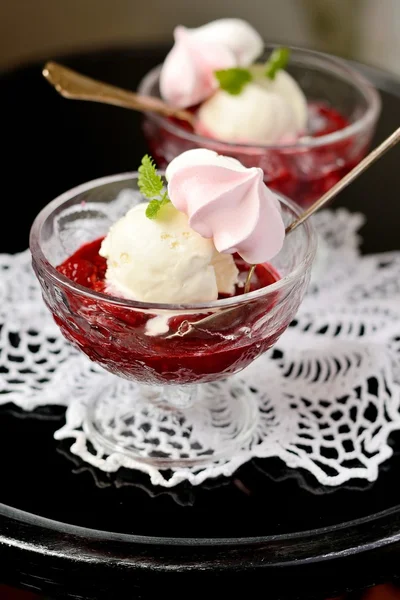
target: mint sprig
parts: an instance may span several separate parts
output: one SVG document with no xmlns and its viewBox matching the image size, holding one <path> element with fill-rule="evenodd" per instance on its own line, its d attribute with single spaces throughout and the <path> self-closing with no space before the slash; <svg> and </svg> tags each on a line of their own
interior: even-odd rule
<svg viewBox="0 0 400 600">
<path fill-rule="evenodd" d="M 167 191 L 164 190 L 164 184 L 162 178 L 157 172 L 155 164 L 153 160 L 149 155 L 145 155 L 142 159 L 141 164 L 138 170 L 139 173 L 138 182 L 139 189 L 142 195 L 150 201 L 146 209 L 146 216 L 150 219 L 155 219 L 157 216 L 161 208 L 170 202 Z"/>
<path fill-rule="evenodd" d="M 159 212 L 163 205 L 164 206 L 170 203 L 170 201 L 167 195 L 165 193 L 165 196 L 160 200 L 154 199 L 150 201 L 146 209 L 146 216 L 150 219 L 155 219 L 157 216 Z"/>
<path fill-rule="evenodd" d="M 232 95 L 239 95 L 247 83 L 249 83 L 252 79 L 252 75 L 248 69 L 235 67 L 233 68 L 218 70 L 214 72 L 214 73 L 219 83 L 220 88 L 225 91 Z"/>
<path fill-rule="evenodd" d="M 265 66 L 265 74 L 269 79 L 274 80 L 278 71 L 285 68 L 289 62 L 290 56 L 290 49 L 286 47 L 275 48 L 271 54 Z"/>
</svg>

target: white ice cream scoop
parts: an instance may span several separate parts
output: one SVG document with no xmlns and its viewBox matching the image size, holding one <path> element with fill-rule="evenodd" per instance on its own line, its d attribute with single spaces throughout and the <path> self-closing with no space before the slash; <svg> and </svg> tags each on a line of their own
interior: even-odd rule
<svg viewBox="0 0 400 600">
<path fill-rule="evenodd" d="M 100 254 L 107 259 L 106 279 L 109 293 L 142 302 L 173 303 L 200 303 L 216 300 L 219 293 L 232 294 L 238 279 L 238 271 L 232 256 L 228 254 L 218 254 L 212 240 L 203 238 L 189 227 L 187 216 L 170 205 L 163 207 L 156 219 L 148 219 L 145 214 L 147 203 L 141 203 L 133 208 L 111 227 L 101 246 Z"/>
<path fill-rule="evenodd" d="M 285 70 L 279 70 L 273 80 L 269 79 L 264 73 L 265 69 L 264 65 L 254 65 L 250 70 L 254 79 L 244 87 L 240 94 L 233 95 L 221 89 L 202 104 L 198 112 L 197 131 L 204 135 L 226 141 L 244 143 L 269 144 L 290 142 L 294 141 L 305 132 L 307 124 L 307 103 L 303 92 L 295 80 Z"/>
</svg>

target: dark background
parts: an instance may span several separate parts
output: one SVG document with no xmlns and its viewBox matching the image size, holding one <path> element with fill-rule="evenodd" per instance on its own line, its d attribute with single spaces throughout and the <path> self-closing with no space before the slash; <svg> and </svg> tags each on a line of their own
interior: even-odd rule
<svg viewBox="0 0 400 600">
<path fill-rule="evenodd" d="M 0 66 L 6 67 L 29 59 L 48 57 L 68 51 L 128 44 L 132 46 L 164 42 L 171 43 L 174 25 L 198 26 L 214 19 L 228 16 L 244 18 L 254 25 L 266 41 L 279 41 L 310 47 L 355 59 L 400 73 L 400 40 L 398 34 L 400 15 L 400 3 L 396 0 L 300 0 L 203 0 L 199 2 L 187 0 L 71 0 L 3 0 L 0 4 Z"/>
</svg>

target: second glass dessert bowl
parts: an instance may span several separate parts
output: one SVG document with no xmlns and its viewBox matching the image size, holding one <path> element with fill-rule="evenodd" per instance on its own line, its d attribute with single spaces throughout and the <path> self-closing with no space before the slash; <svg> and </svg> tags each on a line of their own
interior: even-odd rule
<svg viewBox="0 0 400 600">
<path fill-rule="evenodd" d="M 44 299 L 65 337 L 92 360 L 119 377 L 110 378 L 107 388 L 93 391 L 92 403 L 87 408 L 84 425 L 93 443 L 108 453 L 119 452 L 131 459 L 163 468 L 201 465 L 218 459 L 231 458 L 255 433 L 257 407 L 254 400 L 238 388 L 235 392 L 224 393 L 225 378 L 243 369 L 273 345 L 291 322 L 306 291 L 316 248 L 316 237 L 311 223 L 307 222 L 288 236 L 281 251 L 258 275 L 270 284 L 250 292 L 204 304 L 182 305 L 146 303 L 127 300 L 105 294 L 96 278 L 104 266 L 96 262 L 98 243 L 88 244 L 104 237 L 110 226 L 131 207 L 144 200 L 138 189 L 137 174 L 132 173 L 95 180 L 71 190 L 53 201 L 40 212 L 32 226 L 30 244 L 34 269 L 40 283 Z M 85 256 L 70 262 L 76 281 L 72 281 L 56 268 L 81 247 L 85 248 Z M 301 209 L 289 200 L 278 196 L 286 226 L 300 213 Z M 161 333 L 150 324 L 162 323 Z"/>
<path fill-rule="evenodd" d="M 198 135 L 189 125 L 176 120 L 163 117 L 154 113 L 146 115 L 143 125 L 150 152 L 160 168 L 164 168 L 176 156 L 187 150 L 199 147 L 208 148 L 221 154 L 234 157 L 246 166 L 257 166 L 263 170 L 265 183 L 273 189 L 291 198 L 303 206 L 307 206 L 319 198 L 357 164 L 367 153 L 380 111 L 380 100 L 378 92 L 361 74 L 345 61 L 319 53 L 298 48 L 291 48 L 290 62 L 286 69 L 299 84 L 307 99 L 309 111 L 308 131 L 306 136 L 291 144 L 267 144 L 263 145 L 227 142 Z M 139 85 L 139 93 L 160 98 L 159 80 L 161 65 L 148 73 Z M 257 60 L 261 63 L 266 60 L 276 46 L 267 45 L 263 56 Z"/>
</svg>

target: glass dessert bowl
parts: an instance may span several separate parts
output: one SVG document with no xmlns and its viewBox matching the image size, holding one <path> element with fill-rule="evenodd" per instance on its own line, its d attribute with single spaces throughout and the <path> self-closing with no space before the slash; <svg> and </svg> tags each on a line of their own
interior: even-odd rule
<svg viewBox="0 0 400 600">
<path fill-rule="evenodd" d="M 306 97 L 308 108 L 307 132 L 297 140 L 289 143 L 262 144 L 229 142 L 200 135 L 190 125 L 172 118 L 168 118 L 152 113 L 145 114 L 143 129 L 151 153 L 160 168 L 164 168 L 176 156 L 189 149 L 203 147 L 237 159 L 246 166 L 258 166 L 263 170 L 265 183 L 274 190 L 293 199 L 302 206 L 307 206 L 317 199 L 357 164 L 367 154 L 380 111 L 380 95 L 369 82 L 345 61 L 316 52 L 293 47 L 286 70 L 295 80 Z M 140 83 L 138 91 L 142 94 L 160 98 L 160 65 L 149 72 Z M 276 46 L 267 45 L 258 60 L 264 62 Z M 196 112 L 199 106 L 195 106 L 190 109 Z"/>
<path fill-rule="evenodd" d="M 104 288 L 105 260 L 99 254 L 100 243 L 113 223 L 125 214 L 127 209 L 145 201 L 138 188 L 137 172 L 95 180 L 68 191 L 45 207 L 36 218 L 31 229 L 30 244 L 34 269 L 41 286 L 44 299 L 62 333 L 73 345 L 106 370 L 118 376 L 110 378 L 108 388 L 93 391 L 93 400 L 87 411 L 84 425 L 93 443 L 109 453 L 119 452 L 136 461 L 142 461 L 160 468 L 199 465 L 222 458 L 232 457 L 254 434 L 256 406 L 249 397 L 238 392 L 226 398 L 218 382 L 246 367 L 275 343 L 293 318 L 306 290 L 316 249 L 316 235 L 309 221 L 287 236 L 280 252 L 267 264 L 258 266 L 251 292 L 199 304 L 164 304 L 133 301 L 110 295 Z M 301 213 L 300 207 L 279 195 L 283 221 L 286 225 Z M 244 262 L 234 257 L 240 271 Z M 124 385 L 121 377 L 133 383 Z"/>
</svg>

